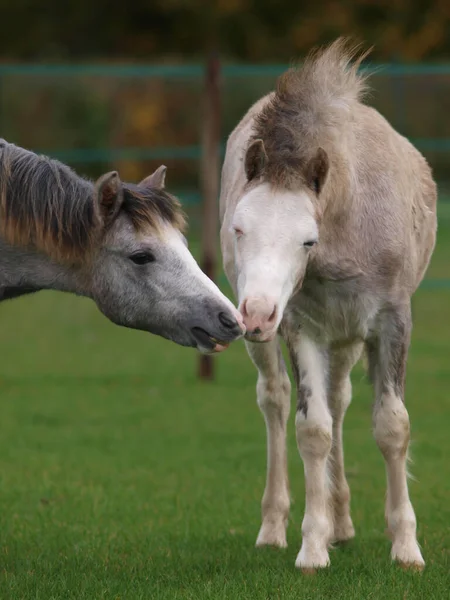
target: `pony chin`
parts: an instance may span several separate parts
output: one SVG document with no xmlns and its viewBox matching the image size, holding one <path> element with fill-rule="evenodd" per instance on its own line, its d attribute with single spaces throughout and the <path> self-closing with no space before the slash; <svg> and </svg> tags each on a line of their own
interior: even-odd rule
<svg viewBox="0 0 450 600">
<path fill-rule="evenodd" d="M 203 355 L 212 355 L 220 353 L 227 349 L 229 346 L 229 344 L 216 344 L 214 348 L 213 349 L 207 348 L 201 346 L 197 346 L 197 350 Z"/>
</svg>

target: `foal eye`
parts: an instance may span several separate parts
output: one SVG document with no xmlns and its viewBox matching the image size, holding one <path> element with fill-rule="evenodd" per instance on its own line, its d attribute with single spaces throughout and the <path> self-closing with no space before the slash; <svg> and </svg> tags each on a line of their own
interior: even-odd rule
<svg viewBox="0 0 450 600">
<path fill-rule="evenodd" d="M 155 261 L 155 256 L 150 252 L 138 252 L 134 254 L 133 254 L 129 257 L 135 264 L 140 265 L 144 265 Z"/>
<path fill-rule="evenodd" d="M 304 243 L 304 247 L 308 248 L 312 248 L 317 242 L 317 240 L 311 240 Z"/>
</svg>

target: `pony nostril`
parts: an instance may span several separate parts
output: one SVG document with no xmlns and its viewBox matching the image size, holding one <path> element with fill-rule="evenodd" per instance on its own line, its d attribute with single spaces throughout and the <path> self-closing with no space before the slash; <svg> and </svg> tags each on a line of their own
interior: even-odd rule
<svg viewBox="0 0 450 600">
<path fill-rule="evenodd" d="M 226 313 L 222 312 L 220 312 L 218 317 L 220 322 L 225 328 L 230 329 L 234 329 L 237 325 L 237 321 L 229 317 Z"/>
<path fill-rule="evenodd" d="M 256 335 L 261 334 L 261 329 L 258 327 L 256 328 L 251 332 Z"/>
<path fill-rule="evenodd" d="M 248 316 L 246 304 L 247 304 L 247 300 L 244 300 L 243 304 L 242 302 L 242 308 L 241 306 L 240 311 L 243 317 L 247 317 Z"/>
<path fill-rule="evenodd" d="M 273 323 L 271 322 L 275 321 L 277 312 L 277 307 L 275 306 L 268 320 L 269 323 Z"/>
</svg>

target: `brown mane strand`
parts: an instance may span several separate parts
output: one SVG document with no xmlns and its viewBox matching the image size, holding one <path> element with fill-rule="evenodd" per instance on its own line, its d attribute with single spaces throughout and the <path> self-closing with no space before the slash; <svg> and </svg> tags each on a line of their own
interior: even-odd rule
<svg viewBox="0 0 450 600">
<path fill-rule="evenodd" d="M 352 105 L 361 100 L 366 88 L 366 77 L 358 72 L 358 68 L 368 53 L 359 53 L 359 46 L 352 45 L 343 37 L 324 49 L 314 50 L 299 68 L 291 68 L 278 79 L 277 87 L 270 100 L 256 117 L 250 144 L 257 139 L 262 139 L 268 159 L 264 168 L 264 178 L 273 184 L 290 188 L 295 186 L 302 169 L 320 146 L 326 150 L 333 146 L 334 138 L 342 132 L 351 116 Z"/>
</svg>

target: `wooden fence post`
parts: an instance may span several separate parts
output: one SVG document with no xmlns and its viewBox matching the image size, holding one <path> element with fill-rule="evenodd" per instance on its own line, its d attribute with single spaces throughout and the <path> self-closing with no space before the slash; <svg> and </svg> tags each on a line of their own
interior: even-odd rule
<svg viewBox="0 0 450 600">
<path fill-rule="evenodd" d="M 200 173 L 202 197 L 201 242 L 201 266 L 206 275 L 214 281 L 216 277 L 218 233 L 218 205 L 220 170 L 221 102 L 220 93 L 220 61 L 217 53 L 210 53 L 207 60 L 204 89 L 202 147 L 202 155 Z M 199 377 L 204 380 L 212 380 L 214 376 L 213 360 L 211 356 L 201 355 L 199 362 Z"/>
</svg>

